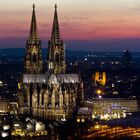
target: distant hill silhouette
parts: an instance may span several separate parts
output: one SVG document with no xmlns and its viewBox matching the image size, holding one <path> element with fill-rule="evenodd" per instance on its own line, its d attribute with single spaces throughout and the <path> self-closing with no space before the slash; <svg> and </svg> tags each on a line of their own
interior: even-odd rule
<svg viewBox="0 0 140 140">
<path fill-rule="evenodd" d="M 0 55 L 11 56 L 12 56 L 15 57 L 13 56 L 20 57 L 24 57 L 25 52 L 25 48 L 6 48 L 4 49 L 0 49 Z M 75 50 L 77 51 L 73 50 L 75 51 L 71 50 L 66 50 L 66 56 L 78 56 L 76 55 L 82 56 L 89 53 L 89 52 L 85 51 L 81 51 L 79 50 L 80 51 Z M 43 58 L 44 57 L 48 56 L 47 55 L 47 51 L 48 49 L 47 48 L 43 48 L 42 51 Z"/>
</svg>

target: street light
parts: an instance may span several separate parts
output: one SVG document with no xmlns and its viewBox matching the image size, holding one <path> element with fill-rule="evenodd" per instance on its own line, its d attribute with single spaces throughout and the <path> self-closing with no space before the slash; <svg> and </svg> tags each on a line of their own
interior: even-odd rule
<svg viewBox="0 0 140 140">
<path fill-rule="evenodd" d="M 99 95 L 101 95 L 102 94 L 102 90 L 99 89 L 95 92 Z"/>
</svg>

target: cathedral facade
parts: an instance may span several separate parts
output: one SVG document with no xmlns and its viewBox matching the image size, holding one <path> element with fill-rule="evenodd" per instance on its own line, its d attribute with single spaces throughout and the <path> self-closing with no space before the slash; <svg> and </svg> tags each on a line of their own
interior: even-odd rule
<svg viewBox="0 0 140 140">
<path fill-rule="evenodd" d="M 35 10 L 35 5 L 33 5 L 33 9 L 32 16 L 30 32 L 29 37 L 26 43 L 26 51 L 24 61 L 24 72 L 20 78 L 18 99 L 19 107 L 19 114 L 25 114 L 30 115 L 34 117 L 54 119 L 70 118 L 73 112 L 76 108 L 78 106 L 82 103 L 84 99 L 83 94 L 83 85 L 80 76 L 77 74 L 67 74 L 66 71 L 65 52 L 63 40 L 61 39 L 60 34 L 58 19 L 57 10 L 57 6 L 55 5 L 54 19 L 53 22 L 51 38 L 48 43 L 47 69 L 48 70 L 44 70 L 44 65 L 42 58 L 42 54 L 41 41 L 38 36 L 36 19 Z"/>
</svg>

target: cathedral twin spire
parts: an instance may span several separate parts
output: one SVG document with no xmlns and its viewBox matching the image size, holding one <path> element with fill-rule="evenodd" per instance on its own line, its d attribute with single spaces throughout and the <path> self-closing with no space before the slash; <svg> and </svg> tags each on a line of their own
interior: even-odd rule
<svg viewBox="0 0 140 140">
<path fill-rule="evenodd" d="M 43 64 L 42 55 L 41 42 L 38 36 L 37 27 L 36 19 L 35 10 L 35 6 L 33 3 L 33 9 L 32 14 L 31 25 L 30 30 L 29 37 L 26 43 L 26 52 L 24 62 L 24 70 L 26 74 L 38 74 L 43 72 Z"/>
<path fill-rule="evenodd" d="M 53 23 L 52 29 L 51 40 L 49 40 L 48 47 L 48 71 L 54 74 L 66 73 L 65 72 L 66 68 L 65 59 L 65 53 L 64 44 L 60 37 L 60 34 L 59 25 L 57 11 L 57 6 L 55 3 L 55 9 Z"/>
<path fill-rule="evenodd" d="M 55 42 L 56 40 L 56 42 L 60 41 L 60 35 L 59 26 L 58 19 L 57 10 L 57 6 L 55 3 L 55 8 L 54 17 L 52 31 L 51 40 Z"/>
<path fill-rule="evenodd" d="M 36 17 L 35 12 L 35 4 L 33 4 L 33 8 L 32 17 L 30 31 L 29 40 L 33 41 L 38 40 L 39 40 L 37 29 Z"/>
<path fill-rule="evenodd" d="M 53 22 L 51 38 L 48 45 L 48 58 L 47 62 L 48 71 L 54 74 L 63 73 L 65 73 L 65 53 L 63 41 L 60 39 L 60 35 L 58 19 L 57 10 L 57 6 L 55 3 L 55 9 Z M 30 31 L 28 40 L 27 41 L 25 61 L 25 73 L 29 74 L 42 73 L 43 67 L 42 59 L 41 42 L 39 39 L 37 28 L 36 18 L 35 11 L 35 4 L 33 4 L 33 9 L 31 23 Z"/>
<path fill-rule="evenodd" d="M 55 9 L 54 16 L 53 25 L 52 29 L 51 40 L 55 41 L 59 41 L 60 39 L 59 22 L 58 24 L 57 6 L 55 3 Z M 39 40 L 37 28 L 36 18 L 35 9 L 35 4 L 33 4 L 33 9 L 31 23 L 30 32 L 29 39 L 32 40 Z"/>
</svg>

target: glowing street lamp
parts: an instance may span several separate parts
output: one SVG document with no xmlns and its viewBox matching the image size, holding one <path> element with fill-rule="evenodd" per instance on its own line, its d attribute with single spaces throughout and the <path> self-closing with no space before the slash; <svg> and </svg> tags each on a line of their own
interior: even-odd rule
<svg viewBox="0 0 140 140">
<path fill-rule="evenodd" d="M 99 89 L 95 92 L 99 95 L 101 95 L 102 94 L 102 90 Z"/>
</svg>

